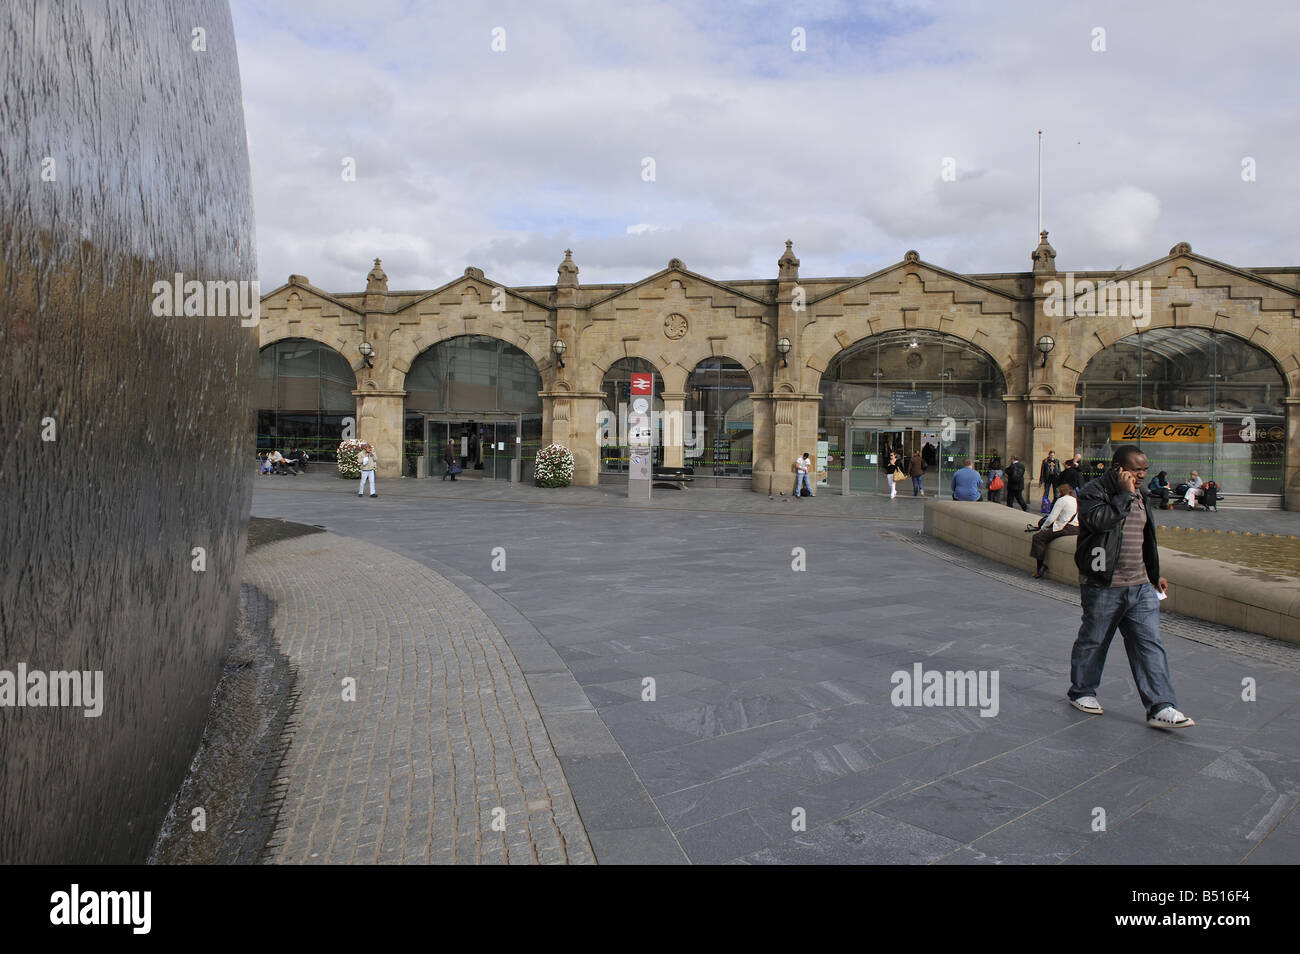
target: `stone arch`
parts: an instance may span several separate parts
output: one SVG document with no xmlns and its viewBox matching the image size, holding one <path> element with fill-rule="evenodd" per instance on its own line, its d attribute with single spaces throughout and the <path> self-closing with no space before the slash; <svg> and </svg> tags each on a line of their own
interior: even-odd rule
<svg viewBox="0 0 1300 954">
<path fill-rule="evenodd" d="M 690 375 L 701 362 L 711 359 L 725 359 L 733 361 L 740 365 L 750 377 L 751 383 L 756 390 L 762 387 L 770 373 L 766 367 L 760 355 L 752 352 L 746 357 L 741 357 L 739 352 L 733 349 L 725 349 L 716 353 L 707 343 L 698 346 L 678 361 L 678 365 L 685 370 L 685 381 L 689 380 Z"/>
<path fill-rule="evenodd" d="M 544 373 L 535 356 L 524 349 L 520 348 L 506 336 L 490 334 L 480 331 L 469 331 L 457 334 L 445 335 L 430 343 L 412 358 L 408 362 L 403 355 L 403 364 L 400 370 L 394 369 L 394 378 L 399 373 L 401 374 L 399 386 L 406 394 L 406 406 L 410 408 L 414 399 L 413 394 L 420 389 L 413 390 L 409 378 L 411 369 L 419 360 L 424 355 L 441 344 L 454 341 L 460 338 L 485 338 L 517 349 L 531 362 L 540 382 L 539 392 L 547 389 Z M 538 395 L 539 406 L 541 399 Z"/>
<path fill-rule="evenodd" d="M 259 335 L 258 347 L 259 353 L 266 348 L 283 341 L 294 340 L 305 340 L 331 348 L 349 365 L 354 373 L 359 376 L 361 371 L 366 367 L 364 358 L 357 349 L 362 339 L 359 334 L 354 341 L 336 330 L 319 336 L 301 331 L 290 332 L 286 329 L 281 328 L 266 332 L 266 336 Z M 349 350 L 356 355 L 355 359 L 349 357 Z"/>
<path fill-rule="evenodd" d="M 837 356 L 872 339 L 890 331 L 905 330 L 921 333 L 935 332 L 959 339 L 992 361 L 1002 374 L 1004 386 L 1010 391 L 1015 358 L 1000 338 L 996 339 L 975 329 L 976 333 L 961 333 L 954 320 L 954 326 L 942 329 L 905 325 L 900 314 L 892 321 L 884 320 L 868 334 L 850 340 L 847 332 L 839 331 L 830 340 L 819 347 L 805 362 L 807 388 L 810 392 L 819 390 L 826 369 Z M 974 321 L 960 322 L 973 327 Z"/>
<path fill-rule="evenodd" d="M 625 340 L 609 346 L 597 357 L 588 362 L 580 381 L 580 388 L 589 391 L 599 391 L 605 375 L 615 362 L 624 358 L 640 358 L 649 363 L 660 377 L 665 391 L 678 392 L 683 391 L 689 373 L 661 351 L 653 351 L 640 340 Z"/>
<path fill-rule="evenodd" d="M 1138 334 L 1158 329 L 1195 328 L 1232 336 L 1258 349 L 1271 359 L 1287 387 L 1287 397 L 1300 396 L 1300 355 L 1296 350 L 1282 352 L 1277 335 L 1265 334 L 1247 336 L 1224 326 L 1218 319 L 1228 317 L 1220 314 L 1214 316 L 1215 320 L 1198 319 L 1193 316 L 1176 324 L 1171 313 L 1157 318 L 1153 316 L 1149 324 L 1128 334 L 1112 336 L 1108 334 L 1104 336 L 1095 333 L 1088 335 L 1062 363 L 1061 379 L 1064 393 L 1077 394 L 1080 379 L 1092 359 L 1109 347 Z"/>
<path fill-rule="evenodd" d="M 533 362 L 542 378 L 544 388 L 548 383 L 548 375 L 554 377 L 554 363 L 534 338 L 520 332 L 509 334 L 493 333 L 492 329 L 475 329 L 467 330 L 458 322 L 457 327 L 433 328 L 426 326 L 405 333 L 401 328 L 390 336 L 390 347 L 394 351 L 389 361 L 390 373 L 389 388 L 404 389 L 407 375 L 413 362 L 424 352 L 438 344 L 459 337 L 479 335 L 496 339 L 523 351 Z"/>
<path fill-rule="evenodd" d="M 1011 336 L 993 336 L 986 333 L 973 318 L 960 314 L 950 315 L 947 327 L 920 326 L 906 323 L 900 311 L 872 319 L 869 334 L 853 335 L 846 326 L 851 327 L 847 318 L 839 316 L 827 326 L 835 330 L 828 332 L 826 337 L 804 360 L 805 390 L 815 392 L 820 388 L 822 377 L 830 363 L 841 353 L 859 345 L 873 337 L 892 331 L 903 330 L 922 332 L 938 332 L 961 340 L 989 358 L 998 367 L 1009 390 L 1014 370 L 1018 362 L 1008 340 Z M 1011 315 L 1006 319 L 1018 325 L 1018 334 L 1022 327 Z"/>
</svg>

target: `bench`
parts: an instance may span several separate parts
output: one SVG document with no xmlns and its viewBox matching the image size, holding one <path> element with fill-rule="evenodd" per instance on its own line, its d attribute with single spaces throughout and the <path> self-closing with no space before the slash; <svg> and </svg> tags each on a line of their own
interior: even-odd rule
<svg viewBox="0 0 1300 954">
<path fill-rule="evenodd" d="M 693 480 L 693 468 L 685 467 L 671 467 L 662 466 L 654 468 L 652 485 L 674 487 L 678 489 L 686 489 L 685 485 Z"/>
</svg>

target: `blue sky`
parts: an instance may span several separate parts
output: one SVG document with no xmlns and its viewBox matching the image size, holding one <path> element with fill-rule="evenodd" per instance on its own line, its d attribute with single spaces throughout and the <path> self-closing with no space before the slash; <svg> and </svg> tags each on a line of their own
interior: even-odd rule
<svg viewBox="0 0 1300 954">
<path fill-rule="evenodd" d="M 319 0 L 234 0 L 234 15 L 251 154 L 263 288 L 279 285 L 292 271 L 331 291 L 360 291 L 373 257 L 382 257 L 392 288 L 434 288 L 474 265 L 509 285 L 550 284 L 568 246 L 586 283 L 635 281 L 678 256 L 693 270 L 722 279 L 773 278 L 786 237 L 794 240 L 804 276 L 865 274 L 897 261 L 909 247 L 948 269 L 977 272 L 1026 271 L 1036 238 L 1035 130 L 1045 129 L 1045 222 L 1063 268 L 1131 267 L 1163 255 L 1179 240 L 1214 258 L 1249 266 L 1300 264 L 1300 175 L 1294 40 L 1300 33 L 1300 5 L 1288 2 L 914 3 L 485 2 L 476 4 Z M 356 181 L 341 179 L 343 158 L 356 160 Z M 1242 181 L 1244 158 L 1255 160 L 1255 179 Z M 795 29 L 806 34 L 806 51 L 791 49 Z M 495 29 L 504 30 L 505 50 L 492 50 Z M 646 157 L 654 158 L 655 179 L 642 178 Z M 950 157 L 957 177 L 941 176 Z"/>
</svg>

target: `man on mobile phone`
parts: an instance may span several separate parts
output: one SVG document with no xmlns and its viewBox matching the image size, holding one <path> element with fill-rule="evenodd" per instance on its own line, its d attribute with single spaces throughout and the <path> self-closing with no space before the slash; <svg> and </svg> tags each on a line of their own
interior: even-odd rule
<svg viewBox="0 0 1300 954">
<path fill-rule="evenodd" d="M 1150 516 L 1145 481 L 1149 460 L 1137 445 L 1127 444 L 1115 449 L 1110 468 L 1078 492 L 1079 533 L 1074 561 L 1080 572 L 1082 623 L 1071 653 L 1070 704 L 1089 715 L 1103 713 L 1096 697 L 1108 648 L 1117 628 L 1122 636 L 1135 682 L 1146 711 L 1148 725 L 1159 728 L 1184 728 L 1195 723 L 1178 710 L 1167 657 L 1159 635 L 1159 602 L 1169 585 L 1160 575 L 1155 526 Z"/>
</svg>

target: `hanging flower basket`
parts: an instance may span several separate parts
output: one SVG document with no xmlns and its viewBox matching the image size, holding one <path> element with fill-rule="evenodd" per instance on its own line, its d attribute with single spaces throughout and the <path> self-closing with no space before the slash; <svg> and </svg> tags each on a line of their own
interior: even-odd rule
<svg viewBox="0 0 1300 954">
<path fill-rule="evenodd" d="M 337 454 L 337 465 L 340 477 L 347 479 L 359 479 L 361 475 L 359 456 L 362 450 L 372 450 L 369 444 L 360 440 L 352 439 L 343 441 L 338 445 Z"/>
<path fill-rule="evenodd" d="M 535 481 L 537 486 L 548 487 L 562 487 L 571 485 L 574 471 L 574 455 L 568 448 L 559 444 L 551 444 L 539 451 L 536 458 Z"/>
</svg>

